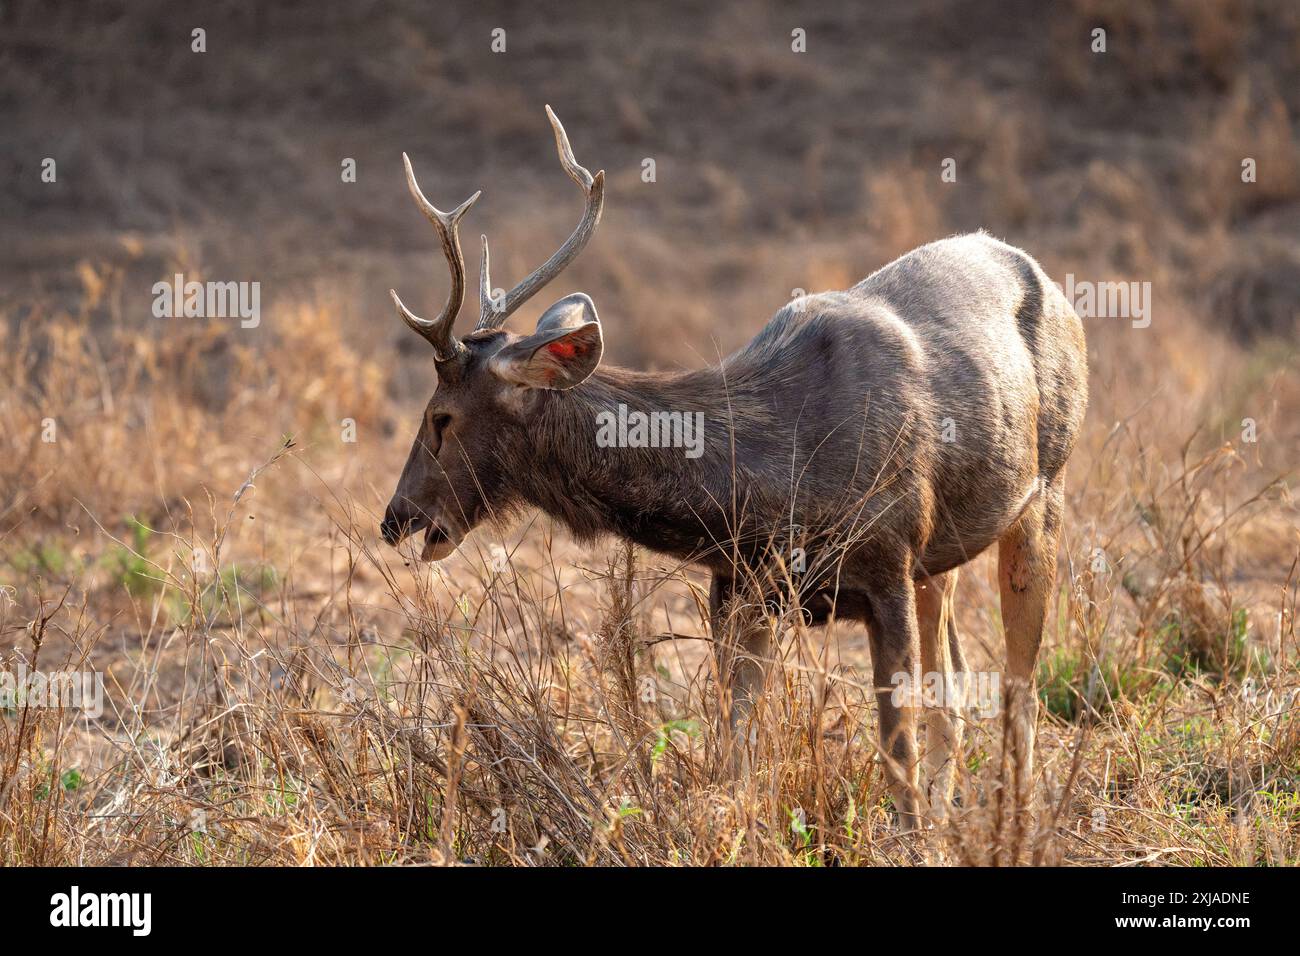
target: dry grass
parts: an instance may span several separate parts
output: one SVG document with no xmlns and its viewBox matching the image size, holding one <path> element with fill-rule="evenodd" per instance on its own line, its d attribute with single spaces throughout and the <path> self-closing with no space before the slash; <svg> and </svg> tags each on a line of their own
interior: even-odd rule
<svg viewBox="0 0 1300 956">
<path fill-rule="evenodd" d="M 537 520 L 492 544 L 487 532 L 445 567 L 409 566 L 375 542 L 373 517 L 402 454 L 401 438 L 362 443 L 373 464 L 335 437 L 340 410 L 363 408 L 362 429 L 389 414 L 375 368 L 342 345 L 327 309 L 317 308 L 294 345 L 243 374 L 237 400 L 209 408 L 192 362 L 204 338 L 151 341 L 122 332 L 105 356 L 72 320 L 53 315 L 30 347 L 10 351 L 5 417 L 27 436 L 48 416 L 59 422 L 59 441 L 6 454 L 1 669 L 102 671 L 107 690 L 103 717 L 12 704 L 0 721 L 0 856 L 6 863 L 367 864 L 419 862 L 659 864 L 1084 863 L 1293 863 L 1300 831 L 1295 542 L 1286 490 L 1242 457 L 1250 445 L 1164 441 L 1141 415 L 1108 429 L 1094 421 L 1076 468 L 1056 619 L 1043 654 L 1039 692 L 1043 710 L 1033 805 L 1016 807 L 1002 717 L 971 717 L 954 819 L 911 842 L 893 831 L 875 746 L 865 636 L 841 623 L 824 639 L 791 615 L 756 725 L 755 771 L 738 785 L 722 776 L 712 728 L 717 705 L 701 579 L 629 549 L 583 555 Z M 959 614 L 974 669 L 1000 668 L 992 571 L 981 558 L 963 578 Z M 289 407 L 299 438 L 249 459 L 230 436 L 274 434 L 277 410 Z"/>
</svg>

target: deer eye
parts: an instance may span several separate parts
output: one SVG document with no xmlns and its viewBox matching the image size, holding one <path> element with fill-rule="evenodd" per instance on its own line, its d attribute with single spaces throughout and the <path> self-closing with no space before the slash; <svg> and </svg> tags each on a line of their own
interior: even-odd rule
<svg viewBox="0 0 1300 956">
<path fill-rule="evenodd" d="M 446 428 L 451 424 L 452 416 L 445 414 L 434 415 L 431 422 L 434 432 L 436 445 L 440 446 L 442 442 Z"/>
<path fill-rule="evenodd" d="M 452 416 L 445 414 L 430 414 L 427 419 L 427 423 L 430 430 L 430 439 L 427 444 L 428 451 L 435 457 L 439 454 L 444 438 L 446 429 L 452 423 Z"/>
</svg>

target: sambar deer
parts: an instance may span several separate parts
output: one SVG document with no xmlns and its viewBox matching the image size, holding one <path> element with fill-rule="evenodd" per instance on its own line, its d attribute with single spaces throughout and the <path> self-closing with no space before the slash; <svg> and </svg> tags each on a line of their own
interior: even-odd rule
<svg viewBox="0 0 1300 956">
<path fill-rule="evenodd" d="M 744 730 L 762 688 L 777 629 L 769 610 L 796 604 L 810 623 L 824 623 L 830 614 L 862 620 L 869 632 L 881 747 L 900 821 L 911 827 L 926 804 L 940 817 L 948 806 L 962 737 L 960 702 L 924 708 L 929 785 L 921 791 L 917 750 L 918 699 L 894 694 L 900 680 L 917 689 L 923 675 L 938 674 L 949 689 L 966 675 L 951 605 L 959 566 L 997 543 L 1008 687 L 1029 688 L 1013 733 L 1025 780 L 1032 759 L 1035 661 L 1052 600 L 1066 466 L 1088 401 L 1085 347 L 1081 321 L 1063 295 L 1028 254 L 981 233 L 934 241 L 886 265 L 850 289 L 807 295 L 783 307 L 751 343 L 716 366 L 687 372 L 647 373 L 602 365 L 602 326 L 591 298 L 575 292 L 549 306 L 530 335 L 505 331 L 504 321 L 567 266 L 590 241 L 602 214 L 604 177 L 578 165 L 561 124 L 547 107 L 563 169 L 587 197 L 580 225 L 549 260 L 502 297 L 491 294 L 487 239 L 483 237 L 479 321 L 463 339 L 452 333 L 466 282 L 457 226 L 479 194 L 447 214 L 427 202 L 403 153 L 409 191 L 437 231 L 451 274 L 450 294 L 437 319 L 419 319 L 390 291 L 403 322 L 433 345 L 437 383 L 380 530 L 390 545 L 423 530 L 422 560 L 443 559 L 482 521 L 528 505 L 542 510 L 583 540 L 608 532 L 712 571 L 711 608 L 723 724 L 735 760 L 743 764 L 750 741 Z M 694 457 L 672 447 L 604 447 L 597 441 L 597 417 L 620 408 L 703 415 L 704 449 Z M 801 572 L 791 569 L 789 548 L 797 543 L 808 562 Z"/>
</svg>

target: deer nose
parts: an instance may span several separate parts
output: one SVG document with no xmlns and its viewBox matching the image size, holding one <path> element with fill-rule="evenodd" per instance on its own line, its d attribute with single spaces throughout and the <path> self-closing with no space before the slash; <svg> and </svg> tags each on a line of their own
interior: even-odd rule
<svg viewBox="0 0 1300 956">
<path fill-rule="evenodd" d="M 419 530 L 428 524 L 428 519 L 407 499 L 395 499 L 387 507 L 384 518 L 380 525 L 380 535 L 387 544 L 395 546 L 407 536 Z"/>
<path fill-rule="evenodd" d="M 391 507 L 386 512 L 385 516 L 380 525 L 379 529 L 381 538 L 388 544 L 394 546 L 398 544 L 401 539 L 401 534 L 400 532 L 401 524 L 394 516 Z"/>
</svg>

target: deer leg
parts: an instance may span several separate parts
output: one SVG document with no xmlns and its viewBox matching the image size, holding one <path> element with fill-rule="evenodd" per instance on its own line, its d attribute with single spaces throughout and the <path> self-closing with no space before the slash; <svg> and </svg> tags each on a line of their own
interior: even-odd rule
<svg viewBox="0 0 1300 956">
<path fill-rule="evenodd" d="M 880 747 L 900 826 L 904 831 L 918 828 L 917 799 L 919 789 L 916 743 L 916 696 L 920 688 L 920 646 L 914 585 L 909 572 L 891 590 L 872 594 L 868 626 L 877 703 Z"/>
<path fill-rule="evenodd" d="M 968 670 L 966 660 L 962 651 L 956 622 L 955 603 L 955 594 L 957 582 L 957 571 L 952 571 L 951 591 L 948 596 L 945 619 L 950 662 L 957 680 L 961 682 L 963 700 L 950 710 L 954 728 L 954 757 L 947 782 L 946 800 L 951 803 L 958 770 L 963 759 L 962 745 L 966 728 L 966 722 L 971 709 L 977 704 L 972 700 L 973 676 Z"/>
<path fill-rule="evenodd" d="M 1016 769 L 1016 796 L 1020 805 L 1025 807 L 1032 784 L 1033 758 L 1037 704 L 1034 684 L 1036 663 L 1054 593 L 1056 558 L 1063 508 L 1063 477 L 1062 473 L 1028 506 L 1020 518 L 999 540 L 999 583 L 1002 615 L 1007 651 L 1007 669 L 1006 706 L 1010 709 L 1008 725 L 1011 733 L 1011 751 Z"/>
<path fill-rule="evenodd" d="M 750 763 L 750 747 L 754 733 L 751 721 L 755 705 L 761 696 L 772 646 L 771 627 L 757 608 L 736 606 L 732 600 L 736 592 L 735 580 L 715 574 L 710 588 L 710 614 L 714 650 L 717 667 L 719 700 L 719 736 L 723 743 L 729 774 L 734 777 L 748 770 Z"/>
<path fill-rule="evenodd" d="M 927 778 L 929 811 L 932 819 L 938 822 L 946 818 L 951 800 L 957 763 L 961 758 L 961 747 L 964 731 L 962 707 L 966 684 L 965 667 L 958 642 L 953 604 L 958 572 L 954 570 L 922 581 L 916 587 L 917 622 L 920 640 L 921 669 L 925 688 L 935 687 L 941 696 L 936 700 L 924 700 L 923 720 L 926 731 L 925 769 Z"/>
</svg>

